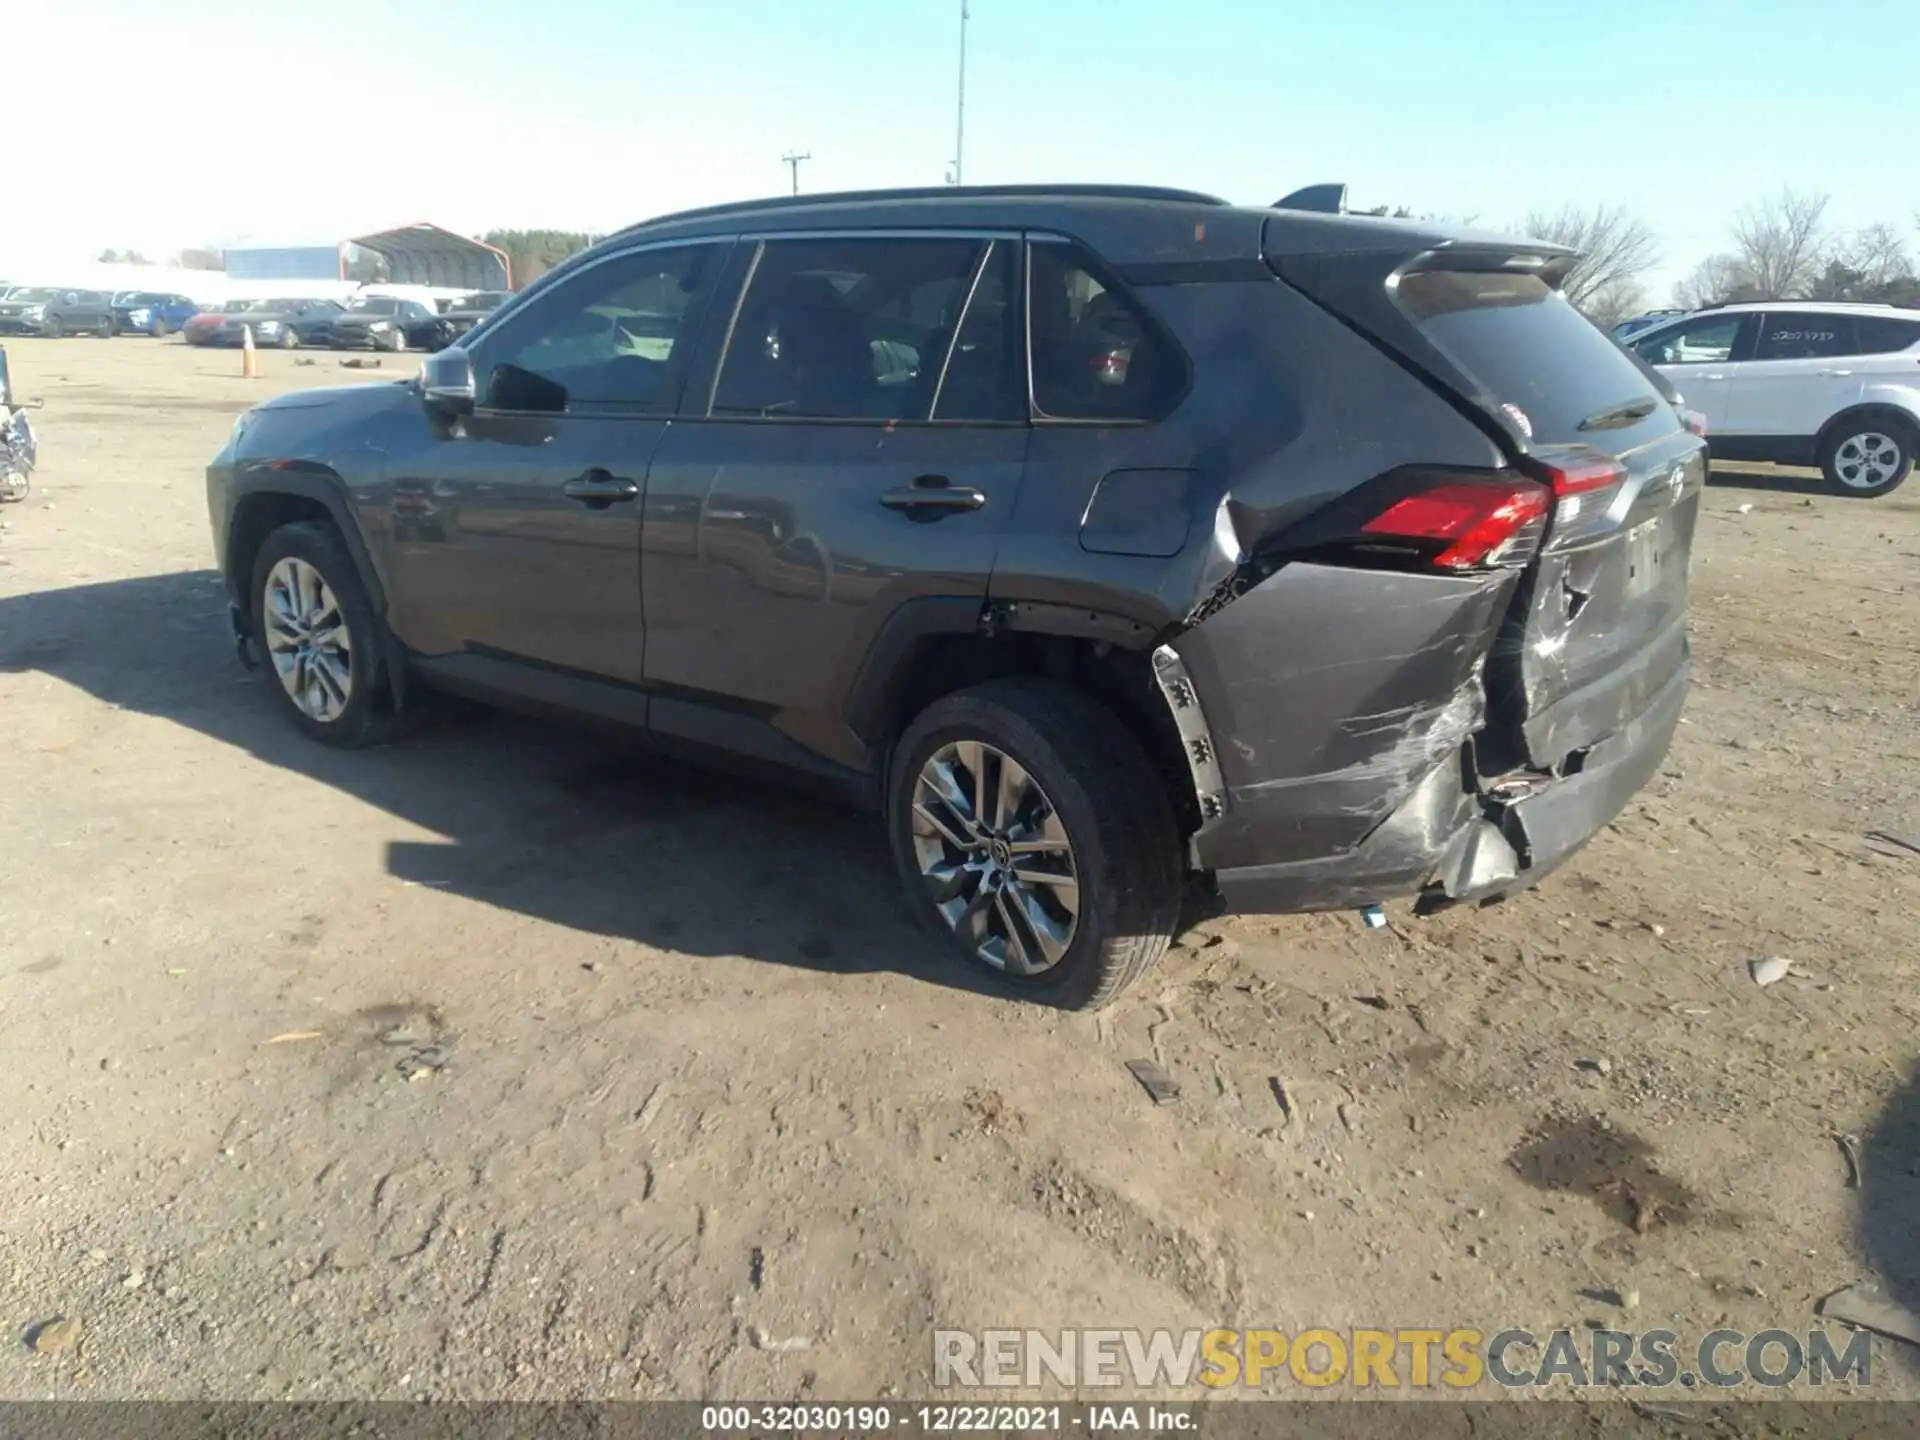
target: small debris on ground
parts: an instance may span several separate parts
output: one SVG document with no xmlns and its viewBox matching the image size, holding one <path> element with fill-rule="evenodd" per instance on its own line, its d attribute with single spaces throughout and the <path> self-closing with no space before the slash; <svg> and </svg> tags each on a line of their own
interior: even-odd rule
<svg viewBox="0 0 1920 1440">
<path fill-rule="evenodd" d="M 1383 996 L 1377 995 L 1359 995 L 1352 997 L 1356 1002 L 1376 1010 L 1384 1012 L 1390 1009 L 1390 1002 Z"/>
<path fill-rule="evenodd" d="M 1920 1314 L 1888 1299 L 1873 1286 L 1850 1286 L 1827 1296 L 1817 1303 L 1815 1310 L 1820 1318 L 1833 1319 L 1920 1347 Z"/>
<path fill-rule="evenodd" d="M 285 1032 L 274 1035 L 262 1043 L 263 1047 L 322 1039 L 324 1032 L 315 1030 Z"/>
<path fill-rule="evenodd" d="M 1857 1137 L 1849 1133 L 1835 1135 L 1834 1138 L 1843 1155 L 1847 1165 L 1846 1187 L 1850 1189 L 1860 1189 L 1863 1179 L 1862 1164 L 1858 1149 Z"/>
<path fill-rule="evenodd" d="M 443 1046 L 429 1045 L 413 1050 L 398 1062 L 397 1070 L 409 1083 L 428 1079 L 445 1069 L 450 1060 L 450 1053 Z"/>
<path fill-rule="evenodd" d="M 1150 1059 L 1136 1059 L 1125 1062 L 1126 1067 L 1147 1092 L 1155 1105 L 1167 1105 L 1179 1099 L 1180 1087 L 1157 1062 Z"/>
<path fill-rule="evenodd" d="M 1284 1081 L 1279 1076 L 1272 1076 L 1268 1082 L 1270 1090 L 1285 1120 L 1290 1123 L 1295 1115 L 1295 1107 Z"/>
<path fill-rule="evenodd" d="M 1751 977 L 1756 984 L 1762 987 L 1770 986 L 1785 978 L 1791 969 L 1791 961 L 1783 957 L 1770 957 L 1750 962 L 1749 966 Z"/>
<path fill-rule="evenodd" d="M 1613 1065 L 1610 1059 L 1603 1057 L 1578 1059 L 1574 1068 L 1604 1076 L 1612 1074 Z"/>
<path fill-rule="evenodd" d="M 1920 856 L 1920 835 L 1904 834 L 1880 831 L 1869 832 L 1865 837 L 1868 841 L 1894 846 Z"/>
<path fill-rule="evenodd" d="M 1371 905 L 1363 908 L 1361 914 L 1363 925 L 1368 929 L 1375 929 L 1384 928 L 1387 924 L 1387 918 L 1383 908 L 1378 905 Z"/>
<path fill-rule="evenodd" d="M 35 1328 L 28 1337 L 28 1345 L 37 1355 L 56 1355 L 71 1351 L 80 1341 L 82 1330 L 81 1321 L 76 1317 L 58 1317 Z"/>
<path fill-rule="evenodd" d="M 772 1337 L 759 1327 L 750 1327 L 749 1336 L 755 1349 L 774 1353 L 804 1351 L 811 1348 L 812 1342 L 809 1338 L 802 1336 L 779 1338 Z"/>
</svg>

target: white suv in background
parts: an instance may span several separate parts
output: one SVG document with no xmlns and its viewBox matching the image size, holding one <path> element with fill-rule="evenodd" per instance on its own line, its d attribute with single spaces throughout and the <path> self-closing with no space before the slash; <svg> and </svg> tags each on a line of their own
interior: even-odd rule
<svg viewBox="0 0 1920 1440">
<path fill-rule="evenodd" d="M 1920 311 L 1873 304 L 1783 301 L 1719 306 L 1660 324 L 1623 342 L 1682 391 L 1687 406 L 1703 415 L 1713 458 L 1820 466 L 1832 490 L 1848 496 L 1878 496 L 1892 491 L 1909 476 L 1920 448 Z"/>
</svg>

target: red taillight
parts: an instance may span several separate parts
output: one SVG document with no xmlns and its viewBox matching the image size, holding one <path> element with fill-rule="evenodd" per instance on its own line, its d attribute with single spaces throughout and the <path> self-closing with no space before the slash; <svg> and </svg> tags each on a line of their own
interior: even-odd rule
<svg viewBox="0 0 1920 1440">
<path fill-rule="evenodd" d="M 1544 529 L 1550 501 L 1548 490 L 1529 481 L 1495 482 L 1447 481 L 1400 499 L 1360 528 L 1364 535 L 1434 543 L 1441 547 L 1427 561 L 1440 569 L 1465 570 L 1527 562 Z"/>
<path fill-rule="evenodd" d="M 1612 487 L 1625 480 L 1627 469 L 1615 456 L 1584 446 L 1543 447 L 1531 457 L 1536 463 L 1530 468 L 1562 499 Z"/>
</svg>

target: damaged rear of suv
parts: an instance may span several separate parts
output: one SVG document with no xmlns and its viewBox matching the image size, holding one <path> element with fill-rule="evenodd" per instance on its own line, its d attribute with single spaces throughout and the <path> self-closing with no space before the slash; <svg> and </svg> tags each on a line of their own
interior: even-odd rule
<svg viewBox="0 0 1920 1440">
<path fill-rule="evenodd" d="M 881 810 L 911 905 L 961 956 L 1035 999 L 1085 1008 L 1109 1002 L 1159 959 L 1197 890 L 1230 909 L 1284 913 L 1413 898 L 1427 905 L 1496 900 L 1546 876 L 1608 822 L 1662 762 L 1686 695 L 1686 575 L 1705 466 L 1703 443 L 1643 369 L 1571 308 L 1557 290 L 1574 257 L 1553 246 L 1365 217 L 1234 206 L 1199 194 L 1123 187 L 1007 187 L 800 197 L 670 216 L 623 231 L 542 277 L 406 384 L 292 394 L 249 412 L 208 472 L 210 510 L 242 654 L 264 656 L 292 720 L 323 743 L 366 744 L 433 687 L 615 723 L 670 745 L 805 779 Z"/>
</svg>

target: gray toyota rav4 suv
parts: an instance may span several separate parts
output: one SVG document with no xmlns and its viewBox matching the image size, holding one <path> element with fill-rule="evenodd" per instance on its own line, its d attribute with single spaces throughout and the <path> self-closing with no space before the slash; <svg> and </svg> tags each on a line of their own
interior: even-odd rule
<svg viewBox="0 0 1920 1440">
<path fill-rule="evenodd" d="M 288 717 L 317 741 L 353 747 L 382 737 L 433 689 L 586 717 L 829 788 L 880 810 L 911 905 L 962 956 L 1032 997 L 1074 1007 L 1105 1004 L 1153 964 L 1194 902 L 1277 913 L 1417 897 L 1427 905 L 1498 899 L 1535 882 L 1578 850 L 1662 763 L 1688 688 L 1687 565 L 1705 470 L 1703 447 L 1639 368 L 1558 293 L 1573 256 L 1549 245 L 1396 221 L 1229 204 L 1200 194 L 1139 188 L 1035 187 L 827 195 L 726 206 L 651 221 L 605 239 L 514 297 L 409 381 L 286 394 L 245 414 L 207 473 L 212 524 L 242 659 L 263 658 Z"/>
</svg>

